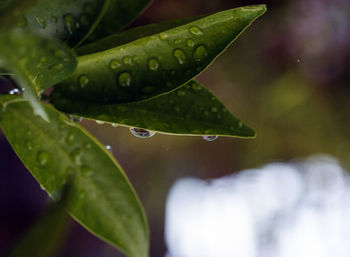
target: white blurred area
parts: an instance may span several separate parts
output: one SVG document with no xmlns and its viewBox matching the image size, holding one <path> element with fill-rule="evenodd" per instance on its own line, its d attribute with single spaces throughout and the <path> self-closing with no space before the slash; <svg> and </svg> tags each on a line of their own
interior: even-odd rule
<svg viewBox="0 0 350 257">
<path fill-rule="evenodd" d="M 334 158 L 318 155 L 301 162 L 281 163 L 271 163 L 259 169 L 244 170 L 237 174 L 217 179 L 206 181 L 193 178 L 184 178 L 176 181 L 167 197 L 165 233 L 168 250 L 167 257 L 350 257 L 350 179 L 347 173 Z"/>
</svg>

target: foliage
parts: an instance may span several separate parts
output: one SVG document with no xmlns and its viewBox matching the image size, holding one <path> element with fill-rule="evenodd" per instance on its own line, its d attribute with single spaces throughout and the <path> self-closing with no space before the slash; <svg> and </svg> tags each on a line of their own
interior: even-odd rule
<svg viewBox="0 0 350 257">
<path fill-rule="evenodd" d="M 0 63 L 2 75 L 10 77 L 22 94 L 16 95 L 0 95 L 0 127 L 15 151 L 28 169 L 52 198 L 56 199 L 70 175 L 74 175 L 72 198 L 67 207 L 71 215 L 90 231 L 119 249 L 130 257 L 148 257 L 148 227 L 142 207 L 124 172 L 105 147 L 77 123 L 68 118 L 67 113 L 90 119 L 133 127 L 133 132 L 140 137 L 147 137 L 155 134 L 147 130 L 171 134 L 204 136 L 209 140 L 217 136 L 224 136 L 248 138 L 255 136 L 255 132 L 238 119 L 209 91 L 193 79 L 205 69 L 256 19 L 266 11 L 265 5 L 248 6 L 197 17 L 187 18 L 139 27 L 117 34 L 110 34 L 119 30 L 130 22 L 149 4 L 149 0 L 98 1 L 94 0 L 41 0 L 37 1 L 13 0 L 0 3 Z"/>
</svg>

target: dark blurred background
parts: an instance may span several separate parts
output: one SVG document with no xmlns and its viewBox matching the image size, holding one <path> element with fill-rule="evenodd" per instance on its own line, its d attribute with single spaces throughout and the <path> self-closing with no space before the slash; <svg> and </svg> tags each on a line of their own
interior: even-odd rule
<svg viewBox="0 0 350 257">
<path fill-rule="evenodd" d="M 350 6 L 347 0 L 304 0 L 236 1 L 220 0 L 212 1 L 190 0 L 156 0 L 130 27 L 176 18 L 191 16 L 218 11 L 249 4 L 266 3 L 268 7 L 267 13 L 256 21 L 247 31 L 240 36 L 214 64 L 198 77 L 203 84 L 212 90 L 233 113 L 257 131 L 258 137 L 252 140 L 220 138 L 212 142 L 207 142 L 198 137 L 156 135 L 149 139 L 139 139 L 130 134 L 127 128 L 99 125 L 90 121 L 83 121 L 82 125 L 105 144 L 111 146 L 113 153 L 129 177 L 140 197 L 148 215 L 151 231 L 151 257 L 163 257 L 166 249 L 164 241 L 164 210 L 167 193 L 173 182 L 178 178 L 185 176 L 193 176 L 205 179 L 218 177 L 236 172 L 242 169 L 253 168 L 272 161 L 285 161 L 298 157 L 305 157 L 315 153 L 326 153 L 337 157 L 346 169 L 350 169 L 350 118 L 349 114 L 350 50 Z M 47 195 L 20 162 L 1 133 L 0 138 L 0 255 L 16 241 L 45 208 L 49 200 Z M 64 248 L 61 253 L 60 257 L 111 257 L 122 256 L 114 249 L 93 236 L 72 220 L 71 229 Z M 2 92 L 6 87 L 5 82 L 2 82 Z"/>
</svg>

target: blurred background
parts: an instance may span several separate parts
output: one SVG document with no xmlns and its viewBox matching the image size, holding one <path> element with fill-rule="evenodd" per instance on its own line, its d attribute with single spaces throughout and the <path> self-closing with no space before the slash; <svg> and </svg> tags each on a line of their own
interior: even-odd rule
<svg viewBox="0 0 350 257">
<path fill-rule="evenodd" d="M 306 157 L 315 153 L 325 153 L 338 158 L 345 169 L 350 170 L 350 118 L 349 114 L 350 102 L 350 6 L 347 0 L 274 0 L 268 1 L 220 0 L 212 1 L 190 0 L 155 0 L 152 4 L 130 27 L 176 18 L 198 15 L 250 4 L 267 3 L 268 12 L 260 18 L 227 49 L 228 50 L 197 78 L 206 86 L 238 117 L 257 132 L 257 138 L 250 140 L 227 138 L 219 138 L 212 142 L 208 142 L 199 137 L 157 135 L 148 139 L 135 138 L 126 128 L 101 125 L 85 120 L 81 124 L 106 145 L 110 145 L 113 153 L 129 177 L 144 205 L 147 213 L 151 231 L 151 257 L 165 257 L 164 225 L 166 197 L 170 187 L 179 177 L 192 176 L 202 179 L 216 178 L 275 161 L 288 161 L 297 157 Z M 17 240 L 47 206 L 48 200 L 47 195 L 20 162 L 1 133 L 0 138 L 0 255 Z M 73 220 L 66 243 L 59 256 L 63 257 L 112 257 L 123 256 L 114 249 L 93 236 Z"/>
</svg>

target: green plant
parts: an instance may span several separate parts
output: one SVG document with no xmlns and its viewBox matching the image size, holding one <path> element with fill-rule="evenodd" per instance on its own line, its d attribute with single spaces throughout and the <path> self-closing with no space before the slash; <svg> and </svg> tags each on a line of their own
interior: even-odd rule
<svg viewBox="0 0 350 257">
<path fill-rule="evenodd" d="M 0 17 L 0 75 L 9 76 L 21 93 L 17 95 L 0 95 L 0 126 L 6 137 L 23 163 L 53 199 L 57 199 L 69 175 L 74 174 L 73 192 L 67 208 L 72 216 L 90 231 L 119 249 L 130 257 L 144 257 L 148 255 L 148 228 L 144 212 L 135 192 L 121 168 L 104 146 L 66 114 L 131 127 L 137 136 L 148 137 L 153 134 L 148 130 L 171 134 L 204 136 L 209 140 L 222 136 L 249 138 L 255 136 L 255 132 L 231 114 L 217 98 L 194 79 L 201 72 L 241 33 L 267 9 L 264 5 L 242 7 L 213 14 L 170 21 L 136 28 L 117 34 L 110 35 L 127 24 L 149 4 L 150 0 L 108 0 L 104 1 L 92 0 L 14 0 L 1 2 Z"/>
</svg>

